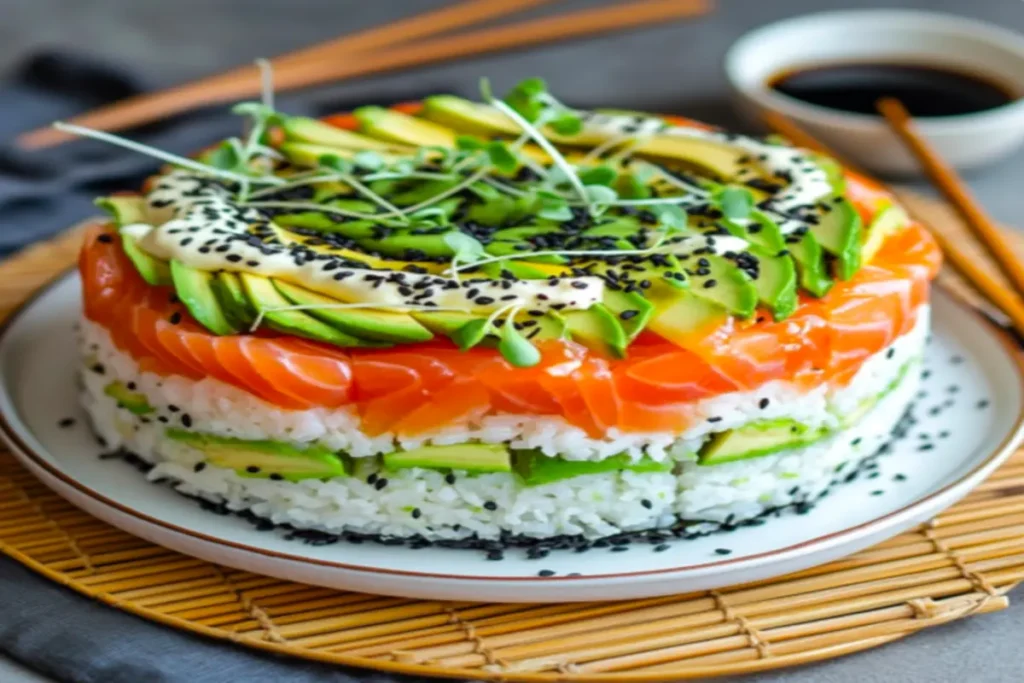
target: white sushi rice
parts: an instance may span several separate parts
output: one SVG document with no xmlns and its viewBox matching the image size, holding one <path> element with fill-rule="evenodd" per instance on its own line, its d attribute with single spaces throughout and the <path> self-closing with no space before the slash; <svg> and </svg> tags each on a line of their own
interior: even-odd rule
<svg viewBox="0 0 1024 683">
<path fill-rule="evenodd" d="M 763 419 L 790 418 L 815 426 L 838 427 L 839 415 L 851 413 L 864 399 L 876 396 L 900 377 L 900 369 L 921 356 L 927 333 L 927 311 L 922 311 L 916 328 L 868 360 L 849 384 L 839 389 L 820 387 L 804 393 L 788 383 L 773 382 L 753 392 L 738 392 L 701 402 L 697 410 L 723 419 L 714 423 L 701 422 L 683 434 L 626 435 L 610 433 L 605 440 L 593 439 L 559 421 L 507 415 L 484 418 L 482 424 L 428 440 L 453 443 L 476 439 L 534 448 L 569 457 L 584 451 L 589 459 L 623 452 L 677 461 L 673 472 L 643 473 L 623 472 L 582 476 L 539 486 L 524 486 L 513 474 L 456 475 L 453 482 L 440 472 L 418 468 L 382 473 L 387 485 L 368 475 L 379 471 L 376 459 L 361 460 L 353 477 L 292 482 L 238 476 L 233 470 L 207 465 L 198 472 L 193 467 L 204 459 L 201 452 L 164 436 L 165 425 L 149 416 L 141 418 L 122 409 L 102 391 L 110 381 L 132 382 L 166 420 L 188 412 L 193 430 L 252 439 L 273 439 L 301 444 L 318 442 L 340 450 L 357 445 L 360 456 L 389 451 L 402 442 L 387 434 L 370 440 L 359 433 L 357 416 L 349 411 L 284 411 L 210 378 L 197 382 L 140 373 L 134 361 L 114 348 L 104 330 L 87 322 L 82 325 L 86 365 L 103 364 L 103 374 L 84 369 L 82 401 L 97 430 L 111 448 L 124 448 L 155 465 L 148 477 L 172 480 L 179 491 L 296 528 L 436 539 L 495 538 L 505 533 L 537 537 L 579 535 L 589 538 L 669 526 L 680 520 L 732 523 L 752 518 L 774 508 L 815 499 L 841 472 L 848 472 L 883 444 L 916 392 L 919 372 L 906 372 L 896 387 L 854 425 L 807 447 L 778 454 L 711 466 L 699 465 L 691 454 L 708 433 Z M 767 408 L 758 407 L 762 398 L 770 399 Z"/>
<path fill-rule="evenodd" d="M 134 384 L 158 413 L 177 419 L 167 408 L 173 405 L 189 415 L 193 430 L 245 439 L 264 439 L 301 444 L 318 443 L 356 458 L 367 457 L 428 444 L 443 445 L 468 442 L 505 443 L 517 449 L 537 449 L 546 454 L 572 460 L 598 460 L 625 453 L 635 461 L 645 456 L 657 461 L 685 457 L 697 449 L 708 435 L 756 421 L 789 418 L 813 428 L 823 427 L 833 429 L 864 400 L 876 396 L 897 377 L 900 369 L 913 359 L 921 356 L 929 326 L 928 307 L 921 307 L 915 327 L 884 350 L 867 359 L 846 387 L 823 385 L 807 390 L 785 381 L 771 381 L 755 390 L 724 394 L 687 405 L 695 417 L 690 427 L 682 433 L 665 432 L 625 433 L 613 428 L 602 438 L 595 438 L 560 417 L 490 413 L 468 424 L 413 438 L 402 438 L 388 432 L 371 438 L 360 430 L 358 414 L 352 409 L 286 410 L 270 404 L 238 388 L 212 378 L 196 381 L 141 372 L 133 359 L 115 347 L 105 329 L 83 318 L 81 327 L 83 356 L 86 367 L 102 364 L 105 374 L 84 372 L 87 395 L 103 397 L 103 388 L 113 380 Z"/>
</svg>

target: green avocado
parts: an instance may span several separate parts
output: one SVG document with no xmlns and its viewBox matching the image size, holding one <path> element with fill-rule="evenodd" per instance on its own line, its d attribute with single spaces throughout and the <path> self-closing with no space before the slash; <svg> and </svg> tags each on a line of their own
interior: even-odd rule
<svg viewBox="0 0 1024 683">
<path fill-rule="evenodd" d="M 211 284 L 216 298 L 219 303 L 224 314 L 232 324 L 241 329 L 246 329 L 252 325 L 256 318 L 257 312 L 245 293 L 238 274 L 228 271 L 220 271 L 214 277 Z"/>
<path fill-rule="evenodd" d="M 381 107 L 369 106 L 356 109 L 354 114 L 359 123 L 361 132 L 380 140 L 427 147 L 433 146 L 451 148 L 456 146 L 456 134 L 448 127 Z"/>
<path fill-rule="evenodd" d="M 821 247 L 811 232 L 807 232 L 801 237 L 787 244 L 787 251 L 795 261 L 799 276 L 800 286 L 816 297 L 822 297 L 830 290 L 834 283 L 826 271 Z"/>
<path fill-rule="evenodd" d="M 714 435 L 702 446 L 698 454 L 700 465 L 712 465 L 758 457 L 806 445 L 823 437 L 827 432 L 822 429 L 812 429 L 804 425 L 787 419 L 754 423 Z"/>
<path fill-rule="evenodd" d="M 148 206 L 146 198 L 140 195 L 116 195 L 101 198 L 95 201 L 95 205 L 110 214 L 118 228 L 131 224 L 147 222 L 147 216 Z"/>
<path fill-rule="evenodd" d="M 273 310 L 294 305 L 283 296 L 269 279 L 247 273 L 238 274 L 247 297 L 257 310 L 264 312 L 264 319 L 270 327 L 286 333 L 345 347 L 387 345 L 380 343 L 363 340 L 340 331 L 302 311 L 296 310 Z"/>
<path fill-rule="evenodd" d="M 236 334 L 239 330 L 226 316 L 216 296 L 212 285 L 214 273 L 191 268 L 176 260 L 170 262 L 170 271 L 177 296 L 197 321 L 210 331 L 218 335 L 227 335 Z"/>
<path fill-rule="evenodd" d="M 728 314 L 725 308 L 713 301 L 695 296 L 690 291 L 682 291 L 661 283 L 655 283 L 646 295 L 655 307 L 653 315 L 648 324 L 649 329 L 668 340 L 681 339 L 702 329 L 720 324 L 724 321 Z"/>
<path fill-rule="evenodd" d="M 570 461 L 555 457 L 549 457 L 536 450 L 515 452 L 513 463 L 513 467 L 521 482 L 528 486 L 537 486 L 584 475 L 616 472 L 624 470 L 638 473 L 655 472 L 669 472 L 674 468 L 671 462 L 657 462 L 647 457 L 635 462 L 625 455 L 614 456 L 598 461 Z"/>
<path fill-rule="evenodd" d="M 793 259 L 787 255 L 780 256 L 757 246 L 751 246 L 749 250 L 758 260 L 758 276 L 754 281 L 760 303 L 772 311 L 775 320 L 783 320 L 793 313 L 798 303 L 798 287 L 796 270 Z"/>
<path fill-rule="evenodd" d="M 481 317 L 468 312 L 454 311 L 431 311 L 429 312 L 417 312 L 411 313 L 412 317 L 434 334 L 450 337 L 466 324 Z"/>
<path fill-rule="evenodd" d="M 867 230 L 867 236 L 862 249 L 862 262 L 870 262 L 889 236 L 901 229 L 909 223 L 910 219 L 905 210 L 896 205 L 890 205 L 883 209 L 873 218 Z"/>
<path fill-rule="evenodd" d="M 762 212 L 756 211 L 751 214 L 750 219 L 743 224 L 734 221 L 724 220 L 724 225 L 731 233 L 756 245 L 771 253 L 777 253 L 786 247 L 785 239 L 777 223 Z"/>
<path fill-rule="evenodd" d="M 861 259 L 862 222 L 859 214 L 849 201 L 844 199 L 840 202 L 831 204 L 831 210 L 822 214 L 817 225 L 812 226 L 811 232 L 824 250 L 836 258 L 834 276 L 841 280 L 848 280 L 859 270 Z"/>
<path fill-rule="evenodd" d="M 349 470 L 345 457 L 322 446 L 314 445 L 302 448 L 289 444 L 266 440 L 253 441 L 188 431 L 174 428 L 166 430 L 167 437 L 203 452 L 212 465 L 232 469 L 241 477 L 280 479 L 294 482 L 312 478 L 323 479 L 346 476 Z"/>
<path fill-rule="evenodd" d="M 405 258 L 410 251 L 417 252 L 428 258 L 451 258 L 454 254 L 454 249 L 444 240 L 444 234 L 411 234 L 395 233 L 386 237 L 378 238 L 373 237 L 358 239 L 357 243 L 365 250 L 392 257 Z M 412 258 L 408 260 L 418 260 Z"/>
<path fill-rule="evenodd" d="M 619 318 L 601 303 L 597 303 L 584 310 L 571 310 L 560 313 L 565 321 L 567 331 L 572 339 L 593 350 L 615 358 L 625 357 L 629 339 Z"/>
<path fill-rule="evenodd" d="M 516 136 L 521 133 L 520 127 L 503 113 L 487 105 L 450 95 L 436 95 L 424 99 L 420 115 L 424 118 L 457 131 L 486 138 L 496 135 Z"/>
<path fill-rule="evenodd" d="M 120 233 L 123 250 L 147 284 L 155 286 L 168 286 L 173 284 L 170 268 L 167 262 L 154 257 L 139 247 L 136 239 L 125 231 Z"/>
<path fill-rule="evenodd" d="M 734 263 L 720 255 L 710 254 L 699 258 L 696 262 L 699 266 L 695 267 L 691 258 L 689 274 L 692 281 L 690 291 L 696 297 L 703 298 L 719 304 L 735 315 L 748 318 L 755 310 L 758 300 L 758 292 L 749 276 Z M 698 269 L 702 269 L 705 274 L 697 274 Z"/>
<path fill-rule="evenodd" d="M 390 453 L 383 456 L 384 465 L 387 469 L 396 470 L 412 468 L 458 470 L 476 473 L 505 472 L 512 472 L 511 458 L 507 448 L 501 444 L 482 444 L 463 444 L 440 446 L 425 446 L 415 449 Z"/>
<path fill-rule="evenodd" d="M 119 407 L 124 409 L 135 415 L 144 415 L 154 411 L 144 395 L 131 389 L 126 385 L 118 380 L 107 385 L 104 389 L 104 394 L 114 399 Z"/>
<path fill-rule="evenodd" d="M 359 309 L 324 308 L 307 310 L 308 314 L 344 332 L 359 338 L 386 342 L 407 343 L 427 341 L 433 337 L 432 333 L 408 314 L 392 311 L 376 310 L 368 308 Z M 274 280 L 274 285 L 281 294 L 294 304 L 301 305 L 323 305 L 328 306 L 344 303 L 337 300 L 281 280 Z"/>
<path fill-rule="evenodd" d="M 369 150 L 383 152 L 393 152 L 403 154 L 413 154 L 416 150 L 408 146 L 392 144 L 348 130 L 337 127 L 312 118 L 293 116 L 284 120 L 282 126 L 287 140 L 332 148 L 340 148 L 356 151 Z"/>
<path fill-rule="evenodd" d="M 655 306 L 638 292 L 627 292 L 606 287 L 602 302 L 607 309 L 617 317 L 627 337 L 628 341 L 632 342 L 648 324 L 655 312 Z"/>
</svg>

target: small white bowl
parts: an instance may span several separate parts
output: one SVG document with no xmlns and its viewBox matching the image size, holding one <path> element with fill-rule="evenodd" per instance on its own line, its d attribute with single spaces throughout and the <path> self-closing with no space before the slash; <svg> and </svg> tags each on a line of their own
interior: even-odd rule
<svg viewBox="0 0 1024 683">
<path fill-rule="evenodd" d="M 725 70 L 745 114 L 755 119 L 763 109 L 784 114 L 840 154 L 867 169 L 884 174 L 904 175 L 920 172 L 917 164 L 879 116 L 849 113 L 803 102 L 768 88 L 770 77 L 794 68 L 858 61 L 915 63 L 954 68 L 992 78 L 1016 90 L 1018 98 L 1009 104 L 975 114 L 917 119 L 918 128 L 948 162 L 959 169 L 975 168 L 1011 154 L 1024 140 L 1024 36 L 992 25 L 942 13 L 895 10 L 853 10 L 812 14 L 770 24 L 746 34 L 732 46 L 725 59 Z"/>
</svg>

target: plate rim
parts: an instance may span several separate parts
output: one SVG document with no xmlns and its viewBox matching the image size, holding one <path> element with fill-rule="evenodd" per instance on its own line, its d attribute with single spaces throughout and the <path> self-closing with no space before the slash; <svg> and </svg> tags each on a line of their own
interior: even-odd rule
<svg viewBox="0 0 1024 683">
<path fill-rule="evenodd" d="M 1002 346 L 1014 369 L 1022 397 L 1021 405 L 1014 423 L 997 446 L 966 473 L 936 490 L 890 512 L 861 523 L 796 543 L 755 554 L 690 565 L 646 570 L 577 576 L 483 576 L 414 571 L 358 565 L 273 550 L 221 538 L 190 529 L 137 510 L 77 481 L 63 470 L 49 462 L 24 441 L 5 410 L 0 409 L 0 437 L 22 463 L 45 471 L 47 475 L 99 504 L 143 523 L 205 543 L 272 559 L 364 574 L 383 574 L 441 580 L 536 583 L 565 582 L 586 582 L 599 580 L 660 578 L 683 573 L 702 573 L 719 569 L 732 570 L 753 569 L 771 561 L 783 561 L 797 557 L 809 547 L 822 550 L 844 541 L 852 542 L 885 524 L 898 525 L 901 518 L 912 516 L 918 509 L 951 494 L 974 478 L 988 476 L 1014 452 L 1014 447 L 1024 436 L 1024 355 L 1012 335 L 979 309 L 934 280 L 930 286 L 941 294 L 956 308 L 981 323 L 981 327 Z M 0 349 L 23 317 L 45 296 L 71 278 L 79 276 L 77 268 L 72 265 L 41 286 L 12 310 L 0 324 Z M 18 407 L 12 396 L 0 386 L 0 394 L 5 395 L 13 410 Z M 52 490 L 47 481 L 35 475 Z"/>
</svg>

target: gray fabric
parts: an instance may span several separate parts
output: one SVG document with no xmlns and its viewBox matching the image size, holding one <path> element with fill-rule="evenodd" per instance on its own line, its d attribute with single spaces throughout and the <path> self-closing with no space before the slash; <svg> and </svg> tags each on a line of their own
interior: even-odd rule
<svg viewBox="0 0 1024 683">
<path fill-rule="evenodd" d="M 0 0 L 0 68 L 18 79 L 0 87 L 0 141 L 15 131 L 90 105 L 95 99 L 186 80 L 264 55 L 271 55 L 441 4 L 441 0 L 377 1 L 349 0 Z M 501 88 L 525 76 L 543 74 L 567 101 L 583 106 L 598 104 L 684 113 L 734 125 L 720 66 L 725 49 L 744 31 L 772 20 L 814 10 L 850 7 L 915 7 L 957 12 L 1020 30 L 1024 27 L 1024 5 L 1018 0 L 917 0 L 856 2 L 851 0 L 719 0 L 717 13 L 705 19 L 609 37 L 366 79 L 282 100 L 282 109 L 317 113 L 363 101 L 390 102 L 438 89 L 474 93 L 478 76 L 486 73 Z M 0 558 L 0 650 L 61 681 L 100 683 L 166 682 L 171 683 L 405 681 L 411 680 L 271 657 L 226 644 L 182 634 L 100 605 L 33 575 L 12 561 Z M 998 683 L 1024 679 L 1024 608 L 1015 602 L 1007 611 L 950 624 L 876 650 L 812 666 L 748 677 L 745 682 L 872 683 L 895 681 Z M 0 151 L 0 252 L 43 236 L 89 214 L 89 195 L 122 184 L 146 170 L 148 162 L 81 144 L 44 155 L 23 156 Z M 976 192 L 1001 221 L 1018 222 L 1020 186 L 1024 185 L 1024 169 L 1019 156 L 970 176 Z M 216 111 L 190 116 L 189 127 L 166 125 L 144 132 L 151 141 L 182 153 L 221 136 L 228 120 Z M 596 3 L 573 0 L 531 12 L 535 15 Z M 60 44 L 62 53 L 38 50 Z M 27 70 L 26 54 L 38 56 Z"/>
</svg>

